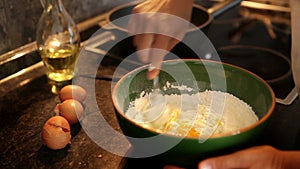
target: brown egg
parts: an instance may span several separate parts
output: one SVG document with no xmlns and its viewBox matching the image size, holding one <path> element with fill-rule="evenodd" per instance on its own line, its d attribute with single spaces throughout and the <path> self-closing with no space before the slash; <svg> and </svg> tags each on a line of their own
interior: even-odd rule
<svg viewBox="0 0 300 169">
<path fill-rule="evenodd" d="M 48 121 L 44 124 L 43 129 L 41 135 L 43 144 L 47 146 L 49 148 L 55 150 L 61 149 L 63 148 L 67 145 L 71 143 L 71 133 L 70 126 L 68 122 L 64 117 L 58 116 L 54 116 L 47 120 Z"/>
<path fill-rule="evenodd" d="M 86 99 L 87 95 L 87 93 L 85 89 L 80 86 L 76 85 L 68 85 L 64 87 L 60 90 L 59 95 L 61 103 L 62 102 L 69 99 L 74 99 L 79 101 L 82 102 Z"/>
<path fill-rule="evenodd" d="M 67 120 L 70 124 L 74 124 L 78 122 L 80 118 L 81 118 L 84 111 L 84 109 L 82 105 L 79 101 L 72 99 L 68 99 L 61 103 L 56 105 L 55 111 L 57 114 L 62 116 L 67 119 Z"/>
</svg>

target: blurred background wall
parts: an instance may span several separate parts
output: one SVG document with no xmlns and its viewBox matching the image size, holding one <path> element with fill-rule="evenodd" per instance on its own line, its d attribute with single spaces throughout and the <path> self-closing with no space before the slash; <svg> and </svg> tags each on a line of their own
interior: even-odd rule
<svg viewBox="0 0 300 169">
<path fill-rule="evenodd" d="M 4 53 L 24 45 L 35 40 L 35 34 L 37 23 L 39 19 L 43 9 L 41 5 L 40 0 L 1 0 L 0 3 L 0 55 Z M 129 2 L 133 0 L 62 0 L 65 7 L 77 24 L 82 21 L 97 15 L 103 13 L 116 6 L 122 4 Z"/>
</svg>

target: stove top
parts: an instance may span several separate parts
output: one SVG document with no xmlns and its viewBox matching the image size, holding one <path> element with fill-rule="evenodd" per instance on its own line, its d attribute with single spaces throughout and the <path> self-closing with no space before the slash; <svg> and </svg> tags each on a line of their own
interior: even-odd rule
<svg viewBox="0 0 300 169">
<path fill-rule="evenodd" d="M 217 51 L 221 61 L 227 63 L 233 64 L 244 68 L 256 74 L 265 80 L 272 88 L 275 93 L 278 102 L 287 105 L 291 104 L 297 96 L 297 92 L 294 84 L 291 70 L 290 55 L 290 31 L 289 14 L 285 11 L 263 10 L 247 7 L 243 3 L 226 10 L 214 17 L 212 22 L 206 27 L 202 29 L 204 33 L 209 39 Z M 132 38 L 130 37 L 117 43 L 107 53 L 105 50 L 107 45 L 110 46 L 123 32 L 116 30 L 107 30 L 93 38 L 102 40 L 91 43 L 85 49 L 104 55 L 107 58 L 121 60 L 135 52 L 135 48 L 132 45 Z M 183 43 L 179 43 L 171 52 L 183 58 L 199 58 L 192 50 Z M 194 39 L 193 32 L 187 34 L 185 38 L 189 38 L 198 42 L 193 44 L 195 49 L 199 44 L 199 39 Z M 203 6 L 209 8 L 213 4 L 206 2 Z M 213 56 L 211 59 L 214 60 Z"/>
<path fill-rule="evenodd" d="M 212 42 L 216 48 L 222 61 L 240 66 L 258 75 L 268 82 L 274 91 L 278 102 L 284 104 L 291 104 L 293 100 L 297 97 L 297 94 L 293 80 L 290 61 L 291 38 L 290 31 L 289 13 L 285 11 L 263 10 L 257 9 L 252 6 L 243 5 L 244 0 L 241 5 L 233 8 L 216 17 L 206 32 L 206 34 Z"/>
</svg>

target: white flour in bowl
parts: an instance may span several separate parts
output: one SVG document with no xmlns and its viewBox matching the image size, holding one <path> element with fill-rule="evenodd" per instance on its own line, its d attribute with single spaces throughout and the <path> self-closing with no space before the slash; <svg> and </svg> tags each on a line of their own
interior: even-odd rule
<svg viewBox="0 0 300 169">
<path fill-rule="evenodd" d="M 218 91 L 208 91 L 201 92 L 194 94 L 183 94 L 179 95 L 175 94 L 169 95 L 164 95 L 155 93 L 141 94 L 141 97 L 130 103 L 129 107 L 125 114 L 129 118 L 147 128 L 153 129 L 160 133 L 167 133 L 180 136 L 190 136 L 199 137 L 205 135 L 219 134 L 220 133 L 235 131 L 248 126 L 258 121 L 258 118 L 248 104 L 231 94 Z"/>
</svg>

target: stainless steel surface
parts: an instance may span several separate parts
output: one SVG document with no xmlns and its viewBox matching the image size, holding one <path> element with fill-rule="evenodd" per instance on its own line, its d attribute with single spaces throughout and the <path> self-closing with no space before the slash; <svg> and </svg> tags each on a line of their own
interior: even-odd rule
<svg viewBox="0 0 300 169">
<path fill-rule="evenodd" d="M 264 10 L 268 10 L 280 12 L 285 12 L 289 13 L 290 11 L 290 7 L 286 7 L 277 5 L 269 4 L 260 2 L 246 1 L 242 1 L 241 4 L 241 6 L 255 9 Z"/>
<path fill-rule="evenodd" d="M 213 14 L 211 15 L 215 17 L 221 14 L 226 11 L 242 2 L 242 0 L 225 0 L 213 6 L 207 10 L 209 12 L 207 13 Z"/>
<path fill-rule="evenodd" d="M 44 67 L 42 62 L 40 62 L 38 63 L 33 65 L 20 71 L 5 78 L 0 80 L 0 97 L 1 97 L 6 94 L 29 83 L 33 80 L 39 77 L 44 76 L 46 71 Z"/>
<path fill-rule="evenodd" d="M 3 64 L 27 55 L 28 54 L 37 50 L 36 42 L 35 41 L 33 42 L 20 47 L 8 52 L 1 55 L 0 56 L 0 66 Z M 97 23 L 105 18 L 107 14 L 105 13 L 101 15 L 100 15 L 82 22 L 77 25 L 78 29 L 80 32 L 84 31 L 93 26 L 97 25 Z"/>
<path fill-rule="evenodd" d="M 279 103 L 283 104 L 284 105 L 291 105 L 293 102 L 298 96 L 297 88 L 296 87 L 286 96 L 287 97 L 283 99 L 277 98 L 276 97 L 276 102 Z"/>
</svg>

